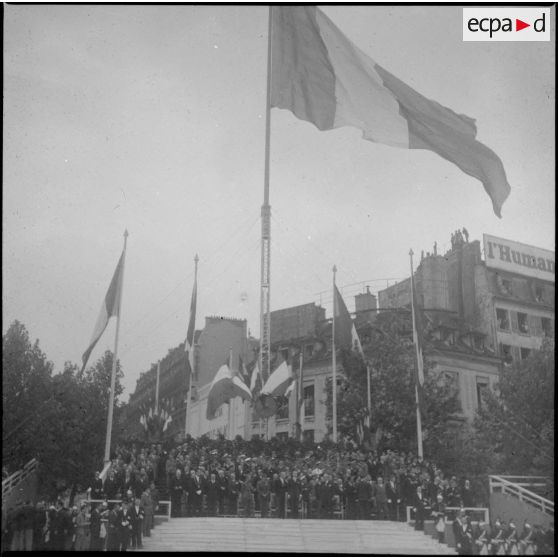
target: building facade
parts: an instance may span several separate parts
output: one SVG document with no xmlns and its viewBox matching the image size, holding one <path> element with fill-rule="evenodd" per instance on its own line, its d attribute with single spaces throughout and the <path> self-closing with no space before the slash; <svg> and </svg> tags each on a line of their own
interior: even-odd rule
<svg viewBox="0 0 558 558">
<path fill-rule="evenodd" d="M 188 417 L 186 433 L 194 437 L 205 435 L 215 438 L 220 434 L 231 440 L 238 435 L 245 438 L 248 434 L 247 429 L 250 406 L 238 397 L 221 406 L 212 420 L 206 419 L 207 398 L 213 378 L 218 370 L 223 364 L 228 363 L 232 354 L 232 370 L 237 373 L 240 368 L 240 358 L 245 365 L 253 362 L 260 342 L 248 336 L 246 320 L 213 316 L 206 318 L 205 325 L 199 336 L 196 344 L 197 366 L 195 374 L 195 394 Z"/>
</svg>

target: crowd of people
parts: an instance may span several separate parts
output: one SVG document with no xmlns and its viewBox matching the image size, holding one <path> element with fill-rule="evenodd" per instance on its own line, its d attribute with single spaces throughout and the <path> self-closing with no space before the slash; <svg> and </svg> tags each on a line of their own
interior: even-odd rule
<svg viewBox="0 0 558 558">
<path fill-rule="evenodd" d="M 460 554 L 547 554 L 550 532 L 525 524 L 520 531 L 511 521 L 508 525 L 498 522 L 491 526 L 473 520 L 459 509 L 486 506 L 484 493 L 468 479 L 448 474 L 431 461 L 422 459 L 413 454 L 386 449 L 382 451 L 364 451 L 351 445 L 303 444 L 290 440 L 213 440 L 204 437 L 173 445 L 139 443 L 116 447 L 105 480 L 98 471 L 85 491 L 78 486 L 71 497 L 61 498 L 49 505 L 20 503 L 7 514 L 11 550 L 104 550 L 119 551 L 142 547 L 142 537 L 149 537 L 160 502 L 170 500 L 172 517 L 215 516 L 340 519 L 370 519 L 406 521 L 409 508 L 417 530 L 423 529 L 425 521 L 434 518 L 440 541 L 445 543 L 446 523 L 453 521 L 454 535 Z"/>
</svg>

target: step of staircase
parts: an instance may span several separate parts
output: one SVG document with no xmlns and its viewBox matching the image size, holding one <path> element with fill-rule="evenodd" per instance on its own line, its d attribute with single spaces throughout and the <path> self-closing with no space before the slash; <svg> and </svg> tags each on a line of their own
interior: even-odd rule
<svg viewBox="0 0 558 558">
<path fill-rule="evenodd" d="M 314 520 L 242 518 L 175 518 L 156 526 L 149 538 L 144 538 L 142 552 L 191 552 L 312 553 L 365 554 L 436 555 L 456 555 L 455 550 L 434 540 L 430 537 L 404 523 L 387 521 Z"/>
</svg>

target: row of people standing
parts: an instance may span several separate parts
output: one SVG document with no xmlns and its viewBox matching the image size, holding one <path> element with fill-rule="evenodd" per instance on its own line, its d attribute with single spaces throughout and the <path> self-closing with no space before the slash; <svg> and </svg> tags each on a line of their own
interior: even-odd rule
<svg viewBox="0 0 558 558">
<path fill-rule="evenodd" d="M 123 550 L 129 547 L 141 548 L 143 537 L 150 536 L 154 525 L 154 515 L 155 507 L 147 489 L 141 498 L 134 498 L 131 493 L 120 503 L 94 503 L 84 499 L 71 508 L 62 499 L 48 506 L 42 501 L 35 506 L 29 502 L 18 502 L 16 506 L 8 511 L 5 531 L 2 538 L 6 549 L 13 551 L 79 551 Z"/>
<path fill-rule="evenodd" d="M 521 529 L 516 526 L 515 521 L 511 520 L 507 523 L 497 518 L 492 526 L 485 522 L 473 523 L 463 510 L 457 513 L 452 525 L 457 550 L 459 555 L 501 556 L 525 556 L 532 555 L 549 556 L 554 554 L 554 528 L 544 530 L 541 526 L 531 526 L 529 522 L 525 521 Z"/>
</svg>

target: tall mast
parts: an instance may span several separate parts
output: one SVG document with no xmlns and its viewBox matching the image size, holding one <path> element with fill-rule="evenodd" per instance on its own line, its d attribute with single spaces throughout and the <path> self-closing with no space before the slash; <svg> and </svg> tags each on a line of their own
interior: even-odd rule
<svg viewBox="0 0 558 558">
<path fill-rule="evenodd" d="M 268 19 L 268 43 L 267 76 L 266 120 L 265 151 L 264 190 L 264 200 L 261 210 L 262 233 L 261 238 L 261 277 L 260 300 L 260 368 L 264 383 L 269 378 L 270 372 L 270 239 L 270 227 L 271 207 L 269 203 L 270 146 L 270 121 L 271 87 L 271 56 L 272 6 L 269 6 Z"/>
</svg>

